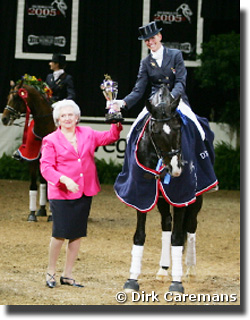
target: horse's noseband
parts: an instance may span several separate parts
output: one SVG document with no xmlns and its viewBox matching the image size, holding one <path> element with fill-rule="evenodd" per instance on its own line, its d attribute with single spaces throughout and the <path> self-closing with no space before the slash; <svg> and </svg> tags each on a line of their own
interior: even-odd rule
<svg viewBox="0 0 250 320">
<path fill-rule="evenodd" d="M 13 121 L 20 118 L 21 117 L 21 113 L 22 112 L 18 111 L 9 105 L 7 104 L 5 108 L 4 109 L 4 110 L 8 110 L 10 113 L 10 117 L 13 123 Z M 11 90 L 10 93 L 11 96 L 12 94 L 12 100 L 13 98 L 14 93 L 16 95 L 18 92 L 18 90 Z"/>
<path fill-rule="evenodd" d="M 24 102 L 26 106 L 26 109 L 30 111 L 28 106 L 27 103 L 26 99 L 28 98 L 28 93 L 26 89 L 22 87 L 17 90 L 13 90 L 9 93 L 12 94 L 12 100 L 15 94 L 16 97 L 18 95 Z M 19 111 L 18 111 L 9 105 L 8 104 L 5 108 L 6 111 L 7 109 L 10 113 L 10 119 L 12 120 L 12 124 L 17 118 L 18 120 L 21 116 L 21 112 Z"/>
<path fill-rule="evenodd" d="M 17 111 L 13 108 L 11 106 L 7 105 L 5 108 L 5 110 L 6 110 L 10 111 L 10 113 L 12 120 L 15 120 L 20 118 L 21 114 L 21 112 Z"/>
</svg>

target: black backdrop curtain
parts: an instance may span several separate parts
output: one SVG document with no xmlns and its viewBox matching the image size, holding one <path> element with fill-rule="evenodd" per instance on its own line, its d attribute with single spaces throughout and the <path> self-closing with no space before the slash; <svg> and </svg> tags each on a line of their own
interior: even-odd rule
<svg viewBox="0 0 250 320">
<path fill-rule="evenodd" d="M 211 35 L 215 35 L 219 34 L 228 33 L 234 30 L 236 33 L 240 33 L 240 0 L 202 0 L 202 6 L 201 15 L 204 19 L 205 22 L 203 36 L 203 41 L 208 42 Z"/>
<path fill-rule="evenodd" d="M 77 96 L 76 101 L 82 109 L 82 116 L 97 116 L 104 117 L 105 112 L 105 100 L 99 87 L 105 73 L 109 73 L 119 84 L 118 98 L 122 98 L 130 92 L 135 83 L 141 56 L 141 41 L 138 41 L 138 27 L 142 25 L 143 5 L 143 0 L 79 0 L 79 17 L 77 61 L 68 63 L 66 71 L 73 75 Z M 10 79 L 17 80 L 26 73 L 45 79 L 46 75 L 50 72 L 48 62 L 44 60 L 27 60 L 14 58 L 15 50 L 16 19 L 17 9 L 17 0 L 0 0 L 0 26 L 1 30 L 0 47 L 0 113 L 6 105 L 6 98 L 9 91 L 9 83 Z M 239 0 L 203 0 L 202 13 L 204 24 L 203 41 L 207 42 L 212 34 L 227 33 L 233 31 L 240 33 Z M 194 68 L 188 68 L 187 87 L 187 93 L 193 110 L 198 114 L 208 118 L 211 110 L 211 95 L 199 88 L 199 84 L 194 77 Z M 144 99 L 129 112 L 127 116 L 134 118 L 142 108 Z"/>
<path fill-rule="evenodd" d="M 142 0 L 95 0 L 79 0 L 79 16 L 77 61 L 67 63 L 66 71 L 73 76 L 77 95 L 76 102 L 80 105 L 83 116 L 102 116 L 106 113 L 105 106 L 106 105 L 104 97 L 100 89 L 100 85 L 106 73 L 110 74 L 119 84 L 119 88 L 118 98 L 122 98 L 130 92 L 136 80 L 141 54 L 141 42 L 137 40 L 138 34 L 138 28 L 142 23 Z M 9 83 L 12 78 L 16 82 L 20 77 L 26 73 L 33 75 L 44 80 L 50 71 L 48 61 L 42 60 L 14 59 L 16 26 L 17 0 L 6 1 L 0 0 L 0 26 L 1 30 L 0 47 L 0 113 L 6 105 L 6 98 L 9 91 Z M 132 109 L 133 114 L 127 114 L 131 117 L 135 117 L 139 111 L 140 107 Z"/>
</svg>

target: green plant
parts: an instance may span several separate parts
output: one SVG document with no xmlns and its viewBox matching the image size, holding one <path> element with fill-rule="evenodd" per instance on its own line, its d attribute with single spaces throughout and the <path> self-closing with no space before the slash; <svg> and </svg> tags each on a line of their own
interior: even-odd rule
<svg viewBox="0 0 250 320">
<path fill-rule="evenodd" d="M 237 142 L 239 145 L 240 135 L 240 35 L 233 32 L 229 34 L 212 35 L 210 41 L 202 44 L 203 51 L 198 57 L 201 61 L 201 66 L 195 69 L 195 76 L 199 83 L 200 88 L 205 88 L 207 93 L 212 112 L 215 116 L 215 121 L 228 123 L 233 128 L 237 130 Z"/>
<path fill-rule="evenodd" d="M 19 161 L 14 159 L 10 156 L 8 156 L 4 153 L 2 157 L 0 159 L 0 178 L 3 179 L 23 180 L 29 180 L 29 172 L 28 163 L 25 161 Z"/>
<path fill-rule="evenodd" d="M 99 180 L 101 184 L 114 184 L 116 178 L 119 173 L 121 172 L 122 168 L 122 164 L 116 164 L 111 158 L 107 163 L 104 159 L 98 160 L 100 159 L 95 159 L 97 169 L 98 173 Z"/>
<path fill-rule="evenodd" d="M 222 143 L 215 145 L 215 162 L 214 169 L 218 179 L 220 189 L 233 190 L 240 190 L 240 146 L 236 149 L 232 148 L 229 144 L 222 142 Z"/>
</svg>

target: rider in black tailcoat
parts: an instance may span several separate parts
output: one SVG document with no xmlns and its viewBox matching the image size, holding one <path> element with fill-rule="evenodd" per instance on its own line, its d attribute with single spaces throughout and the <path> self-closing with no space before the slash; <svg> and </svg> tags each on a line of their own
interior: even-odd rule
<svg viewBox="0 0 250 320">
<path fill-rule="evenodd" d="M 183 102 L 189 106 L 188 98 L 185 92 L 186 86 L 186 79 L 187 73 L 182 54 L 180 50 L 167 48 L 161 44 L 162 36 L 160 32 L 162 29 L 157 27 L 155 20 L 147 25 L 139 28 L 140 35 L 139 40 L 144 40 L 147 46 L 150 50 L 150 54 L 146 58 L 141 61 L 136 83 L 131 93 L 122 100 L 117 100 L 117 104 L 125 109 L 129 109 L 136 105 L 143 96 L 149 84 L 151 87 L 151 96 L 157 91 L 161 84 L 166 84 L 171 92 L 172 96 L 176 99 L 181 96 Z"/>
<path fill-rule="evenodd" d="M 51 69 L 54 72 L 47 75 L 46 82 L 53 92 L 52 101 L 55 102 L 60 100 L 67 99 L 75 100 L 75 92 L 73 80 L 72 76 L 68 74 L 63 70 L 66 66 L 66 59 L 65 55 L 59 54 L 53 54 L 52 59 L 49 64 Z"/>
<path fill-rule="evenodd" d="M 122 100 L 115 100 L 113 103 L 117 111 L 129 109 L 136 105 L 143 96 L 149 84 L 151 87 L 151 96 L 158 91 L 159 87 L 163 84 L 167 86 L 173 98 L 176 99 L 181 98 L 178 106 L 176 110 L 180 115 L 183 123 L 182 128 L 182 156 L 184 160 L 183 172 L 180 177 L 176 178 L 171 177 L 169 182 L 161 181 L 158 183 L 153 178 L 154 184 L 147 179 L 145 172 L 152 171 L 154 176 L 155 170 L 151 170 L 142 166 L 139 162 L 137 156 L 138 144 L 146 126 L 145 122 L 149 112 L 145 106 L 132 126 L 127 137 L 127 144 L 122 172 L 118 176 L 115 182 L 114 187 L 116 194 L 121 201 L 141 211 L 147 212 L 152 209 L 157 201 L 159 194 L 159 184 L 161 184 L 161 191 L 165 199 L 171 204 L 177 206 L 185 206 L 194 202 L 197 196 L 217 186 L 218 182 L 213 169 L 214 159 L 213 141 L 214 135 L 209 126 L 208 120 L 200 117 L 193 112 L 191 108 L 185 91 L 186 87 L 186 79 L 187 73 L 181 51 L 164 47 L 161 42 L 162 36 L 160 32 L 162 29 L 157 27 L 156 21 L 153 21 L 146 25 L 139 28 L 140 35 L 139 40 L 144 40 L 151 53 L 141 61 L 136 83 L 130 94 L 129 94 Z"/>
</svg>

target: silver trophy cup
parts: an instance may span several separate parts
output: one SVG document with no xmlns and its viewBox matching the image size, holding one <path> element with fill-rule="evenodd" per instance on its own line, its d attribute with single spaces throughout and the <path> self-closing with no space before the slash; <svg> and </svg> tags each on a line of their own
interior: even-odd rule
<svg viewBox="0 0 250 320">
<path fill-rule="evenodd" d="M 110 76 L 106 74 L 102 84 L 101 83 L 100 87 L 106 100 L 110 102 L 107 108 L 108 109 L 109 109 L 108 113 L 105 114 L 105 122 L 108 123 L 112 123 L 123 122 L 123 120 L 124 120 L 120 111 L 115 111 L 113 107 L 113 101 L 116 100 L 118 92 L 118 84 L 117 82 L 112 80 Z"/>
</svg>

